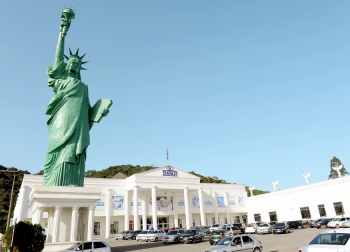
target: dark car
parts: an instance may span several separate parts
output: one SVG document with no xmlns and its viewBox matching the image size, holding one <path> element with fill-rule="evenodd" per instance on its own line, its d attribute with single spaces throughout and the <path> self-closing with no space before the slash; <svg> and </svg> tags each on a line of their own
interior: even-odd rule
<svg viewBox="0 0 350 252">
<path fill-rule="evenodd" d="M 136 240 L 136 236 L 142 232 L 141 230 L 137 230 L 135 231 L 130 231 L 130 232 L 126 234 L 125 239 L 127 240 L 129 239 Z"/>
<path fill-rule="evenodd" d="M 274 226 L 273 231 L 274 234 L 281 233 L 286 233 L 284 234 L 290 233 L 290 228 L 288 224 L 289 223 L 281 222 L 280 223 L 276 223 Z"/>
<path fill-rule="evenodd" d="M 210 233 L 209 240 L 210 245 L 216 244 L 221 241 L 221 240 L 227 236 L 228 236 L 228 234 L 230 230 L 224 229 L 220 229 L 222 230 L 214 230 Z"/>
<path fill-rule="evenodd" d="M 210 234 L 211 230 L 210 232 L 210 227 L 212 226 L 203 226 L 205 227 L 201 230 L 206 234 Z"/>
<path fill-rule="evenodd" d="M 312 228 L 314 228 L 316 223 L 317 223 L 323 220 L 321 217 L 320 219 L 316 219 L 315 221 L 309 223 L 309 227 Z"/>
<path fill-rule="evenodd" d="M 242 234 L 246 233 L 245 232 L 245 224 L 240 223 L 238 224 L 234 224 L 232 225 L 238 227 L 241 231 Z"/>
<path fill-rule="evenodd" d="M 275 221 L 271 221 L 273 222 L 267 222 L 272 226 L 273 226 L 278 222 Z"/>
<path fill-rule="evenodd" d="M 304 228 L 301 222 L 299 221 L 290 221 L 286 223 L 289 225 L 289 228 L 300 229 Z"/>
<path fill-rule="evenodd" d="M 327 224 L 333 220 L 333 218 L 325 218 L 327 219 L 322 219 L 322 220 L 314 224 L 315 227 L 319 229 L 321 228 L 322 229 L 327 228 Z"/>
<path fill-rule="evenodd" d="M 203 242 L 204 240 L 204 235 L 205 235 L 202 229 L 189 229 L 191 230 L 187 230 L 180 238 L 180 242 L 183 243 L 181 244 L 190 242 L 193 243 L 197 243 L 195 242 L 199 241 Z"/>
</svg>

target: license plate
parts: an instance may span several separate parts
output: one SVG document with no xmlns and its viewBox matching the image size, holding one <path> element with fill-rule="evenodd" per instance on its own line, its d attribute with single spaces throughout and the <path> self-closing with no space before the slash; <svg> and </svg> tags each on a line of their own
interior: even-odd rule
<svg viewBox="0 0 350 252">
<path fill-rule="evenodd" d="M 218 239 L 214 239 L 214 241 L 218 241 Z"/>
</svg>

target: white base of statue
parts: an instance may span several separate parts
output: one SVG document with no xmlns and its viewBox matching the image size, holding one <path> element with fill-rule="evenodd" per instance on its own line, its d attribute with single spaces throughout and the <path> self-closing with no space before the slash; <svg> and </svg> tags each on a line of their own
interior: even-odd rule
<svg viewBox="0 0 350 252">
<path fill-rule="evenodd" d="M 32 216 L 32 224 L 42 224 L 42 220 L 43 212 L 48 212 L 48 233 L 44 251 L 56 251 L 53 249 L 64 249 L 69 247 L 76 241 L 81 241 L 84 233 L 84 241 L 93 240 L 94 218 L 94 214 L 96 202 L 100 199 L 102 189 L 92 187 L 88 188 L 82 187 L 46 186 L 41 185 L 39 186 L 34 186 L 29 198 L 29 205 L 33 209 Z M 83 224 L 85 228 L 83 231 Z"/>
</svg>

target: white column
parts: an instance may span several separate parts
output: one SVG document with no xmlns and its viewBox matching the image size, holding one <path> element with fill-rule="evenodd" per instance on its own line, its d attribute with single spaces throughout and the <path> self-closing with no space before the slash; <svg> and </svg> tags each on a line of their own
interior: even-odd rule
<svg viewBox="0 0 350 252">
<path fill-rule="evenodd" d="M 230 224 L 230 215 L 229 211 L 230 209 L 228 197 L 228 192 L 225 192 L 224 194 L 225 206 L 226 210 L 226 214 L 227 224 Z"/>
<path fill-rule="evenodd" d="M 173 201 L 174 199 L 173 204 L 174 220 L 174 227 L 179 227 L 178 218 L 178 201 L 177 196 L 174 192 L 173 195 Z"/>
<path fill-rule="evenodd" d="M 153 226 L 154 230 L 158 230 L 157 215 L 157 208 L 156 191 L 156 186 L 153 186 L 152 189 L 152 218 Z"/>
<path fill-rule="evenodd" d="M 205 216 L 204 205 L 203 196 L 202 187 L 199 187 L 198 192 L 199 199 L 200 213 L 201 225 L 206 226 L 206 220 Z"/>
<path fill-rule="evenodd" d="M 19 198 L 18 199 L 16 208 L 17 210 L 17 216 L 14 216 L 14 218 L 17 218 L 17 222 L 22 221 L 24 217 L 24 213 L 27 209 L 27 200 L 29 187 L 27 186 L 22 186 L 20 190 Z"/>
<path fill-rule="evenodd" d="M 188 191 L 188 187 L 185 187 L 184 190 L 185 207 L 186 223 L 186 229 L 190 229 L 191 227 L 191 219 L 192 219 L 190 215 L 190 211 L 189 207 L 190 207 Z"/>
<path fill-rule="evenodd" d="M 78 212 L 79 208 L 78 206 L 74 206 L 73 208 L 72 206 L 72 213 L 71 222 L 71 226 L 70 241 L 76 241 L 77 239 L 78 220 Z"/>
<path fill-rule="evenodd" d="M 94 218 L 95 208 L 97 207 L 93 206 L 89 206 L 91 207 L 88 207 L 89 212 L 88 213 L 88 223 L 87 240 L 89 241 L 93 240 L 94 222 Z"/>
<path fill-rule="evenodd" d="M 141 202 L 142 206 L 141 205 L 142 209 L 142 221 L 143 225 L 142 230 L 147 230 L 147 201 L 146 203 L 147 197 L 145 192 L 142 198 L 142 204 Z"/>
<path fill-rule="evenodd" d="M 55 209 L 54 217 L 53 228 L 52 239 L 52 243 L 59 242 L 59 236 L 60 226 L 61 212 L 62 208 L 61 206 L 57 206 L 53 208 Z"/>
<path fill-rule="evenodd" d="M 215 224 L 219 224 L 218 215 L 217 208 L 218 210 L 217 201 L 216 194 L 214 190 L 212 193 L 212 198 L 214 210 L 215 222 Z"/>
<path fill-rule="evenodd" d="M 138 190 L 137 186 L 134 186 L 133 190 L 134 206 L 134 230 L 138 230 L 140 229 L 139 227 L 139 223 L 138 206 Z"/>
<path fill-rule="evenodd" d="M 109 238 L 110 236 L 110 232 L 111 228 L 110 223 L 111 225 L 111 208 L 112 210 L 111 203 L 111 189 L 107 189 L 106 194 L 106 199 L 105 197 L 106 205 L 106 227 L 105 238 Z"/>
<path fill-rule="evenodd" d="M 129 201 L 129 194 L 127 188 L 125 191 L 124 203 L 125 211 L 125 230 L 128 231 L 129 229 L 129 210 L 130 206 Z"/>
</svg>

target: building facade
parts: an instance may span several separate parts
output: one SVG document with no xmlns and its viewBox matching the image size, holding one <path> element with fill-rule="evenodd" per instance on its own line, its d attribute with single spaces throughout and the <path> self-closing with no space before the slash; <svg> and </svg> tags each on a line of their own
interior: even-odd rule
<svg viewBox="0 0 350 252">
<path fill-rule="evenodd" d="M 200 178 L 172 166 L 167 166 L 132 175 L 124 179 L 85 178 L 84 187 L 97 187 L 102 188 L 102 194 L 94 209 L 93 217 L 94 223 L 94 238 L 105 238 L 124 230 L 146 230 L 152 228 L 166 230 L 172 227 L 181 227 L 187 229 L 196 225 L 211 225 L 215 223 L 235 223 L 246 222 L 247 214 L 247 196 L 244 185 L 234 184 L 224 184 L 200 183 Z M 43 175 L 24 175 L 14 214 L 17 221 L 24 220 L 32 221 L 32 217 L 45 228 L 49 223 L 47 209 L 41 209 L 41 214 L 33 214 L 38 209 L 32 209 L 29 205 L 29 196 L 34 185 L 42 185 Z"/>
</svg>

